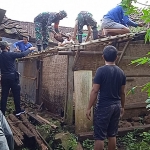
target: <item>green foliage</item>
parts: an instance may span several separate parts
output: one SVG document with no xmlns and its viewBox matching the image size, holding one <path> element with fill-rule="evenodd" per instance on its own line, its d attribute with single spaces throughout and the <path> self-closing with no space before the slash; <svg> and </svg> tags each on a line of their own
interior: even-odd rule
<svg viewBox="0 0 150 150">
<path fill-rule="evenodd" d="M 150 29 L 148 29 L 146 34 L 145 37 L 145 44 L 148 40 L 149 43 L 150 39 Z"/>
<path fill-rule="evenodd" d="M 67 146 L 67 150 L 75 150 L 77 147 L 77 138 L 72 134 L 71 133 L 71 138 L 70 138 L 68 143 L 69 143 Z"/>
<path fill-rule="evenodd" d="M 150 14 L 150 8 L 146 8 L 148 9 L 142 9 L 143 15 L 142 14 L 141 18 L 145 23 L 149 23 L 150 21 L 150 16 L 149 18 Z"/>
<path fill-rule="evenodd" d="M 94 141 L 92 140 L 86 139 L 88 140 L 83 141 L 83 148 L 86 150 L 94 150 Z"/>
</svg>

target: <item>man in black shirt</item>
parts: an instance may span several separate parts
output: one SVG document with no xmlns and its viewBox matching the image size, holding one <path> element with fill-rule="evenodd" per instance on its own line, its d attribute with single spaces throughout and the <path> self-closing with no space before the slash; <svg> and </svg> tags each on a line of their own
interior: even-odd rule
<svg viewBox="0 0 150 150">
<path fill-rule="evenodd" d="M 104 146 L 104 141 L 107 136 L 108 138 L 108 150 L 115 150 L 116 146 L 116 135 L 118 130 L 118 126 L 120 115 L 122 118 L 123 112 L 124 114 L 125 93 L 124 88 L 125 90 L 126 78 L 124 73 L 117 65 L 116 67 L 115 62 L 117 58 L 117 51 L 115 47 L 111 46 L 106 46 L 103 51 L 103 57 L 105 61 L 105 65 L 103 66 L 98 68 L 94 79 L 94 82 L 90 97 L 90 99 L 86 115 L 89 120 L 90 118 L 91 112 L 91 108 L 97 100 L 94 113 L 94 137 L 95 141 L 94 150 L 103 150 Z"/>
<path fill-rule="evenodd" d="M 10 88 L 11 89 L 13 94 L 14 100 L 15 105 L 16 115 L 21 115 L 19 114 L 24 113 L 24 110 L 21 110 L 20 103 L 20 90 L 19 79 L 19 75 L 17 71 L 16 70 L 15 63 L 15 59 L 17 58 L 21 58 L 26 56 L 36 48 L 34 47 L 32 47 L 25 51 L 20 53 L 15 52 L 11 52 L 9 51 L 10 49 L 9 43 L 5 41 L 1 41 L 0 43 L 0 47 L 2 51 L 2 53 L 0 55 L 0 60 L 1 78 L 1 84 L 2 88 L 1 99 L 1 110 L 4 115 L 5 115 L 6 107 L 7 103 L 7 99 L 9 92 Z"/>
</svg>

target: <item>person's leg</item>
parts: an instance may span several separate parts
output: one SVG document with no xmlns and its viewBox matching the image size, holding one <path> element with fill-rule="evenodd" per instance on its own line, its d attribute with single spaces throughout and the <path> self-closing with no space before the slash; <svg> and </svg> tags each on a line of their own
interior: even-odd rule
<svg viewBox="0 0 150 150">
<path fill-rule="evenodd" d="M 7 140 L 8 145 L 10 150 L 14 150 L 14 143 L 13 134 L 5 118 L 5 115 L 4 117 L 1 111 L 0 111 L 1 125 L 5 136 Z"/>
<path fill-rule="evenodd" d="M 35 22 L 35 28 L 36 40 L 36 44 L 38 48 L 38 51 L 41 51 L 42 39 L 42 24 L 38 22 Z"/>
<path fill-rule="evenodd" d="M 111 114 L 111 107 L 109 106 L 110 107 L 96 108 L 95 107 L 94 118 L 94 123 L 93 121 L 94 127 L 94 138 L 95 142 L 94 146 L 94 150 L 103 150 L 104 146 L 104 141 L 106 138 L 107 134 L 107 130 L 111 116 L 112 112 Z"/>
<path fill-rule="evenodd" d="M 94 145 L 94 150 L 103 150 L 104 148 L 104 141 L 99 140 L 95 140 Z"/>
<path fill-rule="evenodd" d="M 0 149 L 3 150 L 10 150 L 8 146 L 7 141 L 5 135 L 1 135 L 3 136 L 0 136 Z"/>
<path fill-rule="evenodd" d="M 108 137 L 108 150 L 115 150 L 116 148 L 116 137 Z"/>
<path fill-rule="evenodd" d="M 1 80 L 2 93 L 1 94 L 1 110 L 3 114 L 4 116 L 5 114 L 6 108 L 8 95 L 9 93 L 10 87 L 7 79 L 2 77 Z"/>
<path fill-rule="evenodd" d="M 17 80 L 16 82 L 16 79 L 12 79 L 11 82 L 11 87 L 14 99 L 15 108 L 16 112 L 16 114 L 21 113 L 20 100 L 20 88 L 21 90 L 20 85 Z"/>
<path fill-rule="evenodd" d="M 130 30 L 128 28 L 124 27 L 125 28 L 117 29 L 103 29 L 103 35 L 105 36 L 110 35 L 115 36 L 113 35 L 123 34 L 130 33 Z"/>
<path fill-rule="evenodd" d="M 45 50 L 48 45 L 48 44 L 50 37 L 50 33 L 48 27 L 45 25 L 43 25 L 43 49 Z"/>
<path fill-rule="evenodd" d="M 96 20 L 93 19 L 90 15 L 86 15 L 85 20 L 86 24 L 92 27 L 93 33 L 93 40 L 94 40 L 98 39 L 98 35 L 97 24 Z"/>
<path fill-rule="evenodd" d="M 128 29 L 126 26 L 125 26 L 119 23 L 112 21 L 114 20 L 108 19 L 103 19 L 102 21 L 101 28 L 103 32 L 102 33 L 103 36 L 106 36 L 113 35 L 111 36 L 121 34 L 130 33 L 129 27 Z"/>
<path fill-rule="evenodd" d="M 107 130 L 108 140 L 108 150 L 115 150 L 116 146 L 116 136 L 118 131 L 118 127 L 120 115 L 120 104 L 116 104 L 118 105 L 113 105 L 111 106 L 112 108 L 113 113 L 110 119 L 110 122 Z"/>
<path fill-rule="evenodd" d="M 78 42 L 81 43 L 82 43 L 82 38 L 83 30 L 84 22 L 84 18 L 82 14 L 79 14 L 78 17 Z"/>
</svg>

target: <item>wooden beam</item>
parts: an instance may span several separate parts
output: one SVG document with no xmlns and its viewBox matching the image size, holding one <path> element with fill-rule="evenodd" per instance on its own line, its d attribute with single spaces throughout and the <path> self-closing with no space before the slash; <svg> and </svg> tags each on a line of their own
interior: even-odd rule
<svg viewBox="0 0 150 150">
<path fill-rule="evenodd" d="M 49 121 L 38 115 L 36 115 L 36 116 L 47 124 L 49 125 L 54 129 L 58 129 L 58 126 L 55 125 L 49 122 Z"/>
<path fill-rule="evenodd" d="M 136 126 L 125 128 L 119 128 L 118 131 L 118 136 L 123 136 L 130 132 L 132 132 L 136 130 L 138 130 L 139 134 L 141 132 L 145 132 L 150 130 L 150 125 L 144 125 L 140 126 Z M 85 132 L 81 133 L 78 134 L 78 139 L 79 141 L 83 141 L 87 139 L 92 140 L 93 140 L 93 131 L 89 132 Z"/>
<path fill-rule="evenodd" d="M 126 75 L 126 77 L 150 77 L 150 74 L 132 74 L 130 75 Z"/>
<path fill-rule="evenodd" d="M 120 63 L 129 45 L 131 40 L 127 41 L 120 56 L 118 61 L 117 62 L 118 67 Z"/>
<path fill-rule="evenodd" d="M 68 65 L 67 76 L 67 90 L 66 94 L 67 92 L 65 103 L 65 112 L 64 110 L 65 114 L 65 122 L 70 125 L 74 124 L 73 123 L 73 87 L 74 89 L 73 85 L 74 86 L 73 82 L 74 76 L 72 68 L 73 66 L 74 60 L 74 56 L 68 56 L 68 62 L 67 67 Z"/>
<path fill-rule="evenodd" d="M 74 61 L 74 63 L 72 69 L 74 71 L 78 60 L 80 55 L 80 50 L 78 49 L 75 56 Z"/>
<path fill-rule="evenodd" d="M 86 117 L 86 111 L 88 106 L 90 93 L 92 88 L 92 71 L 87 71 L 84 70 L 80 71 L 75 71 L 74 74 L 74 82 L 75 104 L 75 131 L 76 133 L 85 132 L 90 130 L 93 122 L 88 120 Z M 93 116 L 91 113 L 91 120 L 93 120 Z"/>
<path fill-rule="evenodd" d="M 101 55 L 104 53 L 101 51 L 80 51 L 80 55 Z M 72 55 L 72 56 L 76 55 L 77 52 L 75 51 L 58 51 L 58 55 Z M 120 55 L 122 52 L 123 51 L 118 51 L 118 55 Z"/>
</svg>

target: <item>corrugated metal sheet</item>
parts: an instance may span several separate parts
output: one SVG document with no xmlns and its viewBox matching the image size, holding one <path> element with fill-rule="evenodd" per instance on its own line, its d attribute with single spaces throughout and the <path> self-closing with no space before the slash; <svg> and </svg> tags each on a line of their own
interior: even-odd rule
<svg viewBox="0 0 150 150">
<path fill-rule="evenodd" d="M 36 103 L 37 99 L 38 85 L 38 77 L 37 60 L 35 59 L 33 60 L 23 61 L 19 61 L 18 66 L 18 71 L 19 71 L 21 75 L 20 78 L 21 92 L 21 96 L 27 101 L 29 101 L 33 103 Z"/>
</svg>

